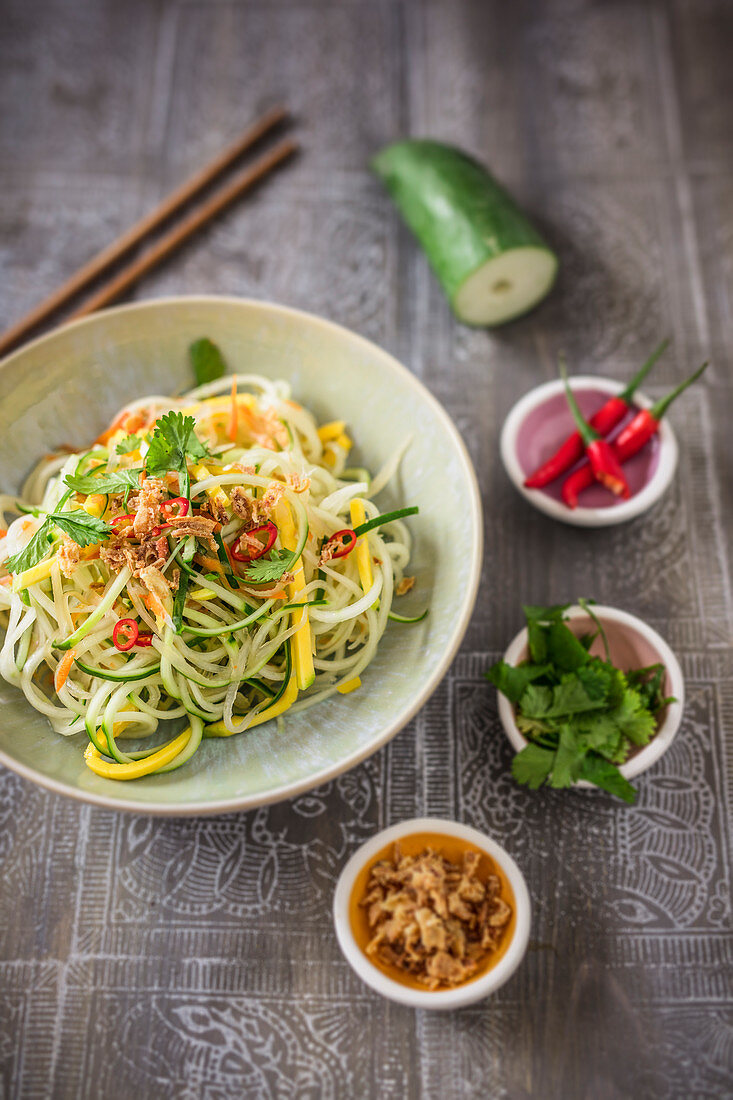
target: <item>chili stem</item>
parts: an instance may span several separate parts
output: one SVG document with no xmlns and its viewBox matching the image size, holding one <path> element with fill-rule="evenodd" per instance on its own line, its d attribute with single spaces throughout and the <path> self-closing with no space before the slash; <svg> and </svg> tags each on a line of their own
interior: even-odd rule
<svg viewBox="0 0 733 1100">
<path fill-rule="evenodd" d="M 651 354 L 635 376 L 632 378 L 626 387 L 618 396 L 623 401 L 627 404 L 629 404 L 639 386 L 649 372 L 651 368 L 658 360 L 666 350 L 670 342 L 670 338 L 665 338 Z"/>
<path fill-rule="evenodd" d="M 577 429 L 580 434 L 586 448 L 592 443 L 602 438 L 599 433 L 595 431 L 583 416 L 569 384 L 565 358 L 561 354 L 560 359 L 560 372 L 564 383 L 566 398 Z"/>
<path fill-rule="evenodd" d="M 706 369 L 709 361 L 705 361 L 700 368 L 673 390 L 658 401 L 649 409 L 649 413 L 654 420 L 658 421 L 662 419 L 671 403 L 686 389 L 699 378 Z"/>
</svg>

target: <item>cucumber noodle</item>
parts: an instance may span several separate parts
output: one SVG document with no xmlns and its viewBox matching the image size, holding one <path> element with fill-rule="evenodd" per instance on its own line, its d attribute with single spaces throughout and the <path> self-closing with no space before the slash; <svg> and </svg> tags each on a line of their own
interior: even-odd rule
<svg viewBox="0 0 733 1100">
<path fill-rule="evenodd" d="M 374 656 L 410 555 L 410 534 L 399 518 L 370 529 L 344 557 L 321 558 L 323 544 L 336 532 L 380 516 L 370 496 L 367 470 L 345 468 L 351 443 L 341 423 L 318 426 L 311 412 L 291 401 L 287 383 L 237 374 L 197 388 L 180 398 L 149 396 L 127 405 L 91 449 L 43 459 L 23 486 L 21 497 L 0 495 L 0 510 L 7 535 L 0 542 L 0 609 L 7 629 L 0 654 L 0 676 L 18 687 L 60 735 L 88 732 L 86 763 L 107 778 L 130 779 L 179 767 L 192 757 L 204 737 L 230 736 L 290 710 L 293 714 L 360 685 L 360 676 Z M 64 478 L 143 467 L 155 421 L 171 409 L 194 417 L 197 437 L 210 449 L 205 459 L 188 459 L 191 515 L 210 515 L 220 523 L 218 567 L 209 542 L 164 534 L 169 550 L 157 589 L 130 563 L 105 561 L 104 543 L 79 550 L 51 521 L 46 555 L 36 567 L 9 574 L 5 561 L 24 549 L 49 513 L 86 512 L 107 522 L 128 511 L 120 493 L 103 496 L 69 492 Z M 244 574 L 250 567 L 230 559 L 246 523 L 231 502 L 234 486 L 279 529 L 271 555 L 290 550 L 289 575 L 254 589 Z M 120 739 L 149 738 L 161 721 L 182 718 L 189 722 L 184 731 L 161 745 L 120 748 Z M 121 652 L 112 639 L 118 620 L 131 618 L 150 643 Z M 406 445 L 402 445 L 371 483 L 378 490 L 394 475 Z M 140 436 L 130 452 L 118 455 L 116 447 L 128 433 Z M 177 480 L 169 474 L 165 490 L 169 499 L 178 496 Z M 178 586 L 185 599 L 174 622 Z M 136 489 L 128 506 L 135 511 Z M 128 526 L 133 551 L 138 545 Z"/>
</svg>

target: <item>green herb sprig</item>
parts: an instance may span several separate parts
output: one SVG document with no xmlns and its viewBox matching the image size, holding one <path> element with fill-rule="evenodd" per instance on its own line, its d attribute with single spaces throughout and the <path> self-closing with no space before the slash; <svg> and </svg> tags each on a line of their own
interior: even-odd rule
<svg viewBox="0 0 733 1100">
<path fill-rule="evenodd" d="M 104 521 L 81 510 L 72 512 L 50 513 L 22 551 L 6 560 L 6 566 L 9 572 L 18 574 L 32 568 L 43 560 L 51 548 L 53 540 L 52 527 L 56 526 L 81 547 L 96 544 L 110 537 L 111 529 Z"/>
<path fill-rule="evenodd" d="M 597 628 L 579 638 L 569 628 L 564 614 L 570 604 L 547 607 L 525 606 L 529 653 L 528 660 L 514 667 L 501 660 L 485 673 L 490 682 L 514 704 L 517 726 L 530 743 L 513 758 L 512 771 L 516 781 L 533 789 L 546 785 L 555 788 L 568 787 L 581 778 L 633 804 L 637 792 L 618 770 L 634 747 L 646 745 L 657 730 L 659 712 L 674 699 L 664 696 L 665 668 L 660 664 L 625 672 L 612 663 L 602 625 L 586 600 L 579 601 Z M 591 655 L 590 647 L 599 635 L 604 643 L 606 659 Z"/>
<path fill-rule="evenodd" d="M 169 412 L 158 419 L 150 442 L 145 464 L 146 472 L 152 476 L 163 476 L 170 471 L 178 473 L 181 496 L 189 497 L 189 478 L 187 466 L 187 456 L 196 461 L 208 457 L 209 451 L 194 433 L 195 421 L 192 416 L 185 416 L 180 412 Z"/>
</svg>

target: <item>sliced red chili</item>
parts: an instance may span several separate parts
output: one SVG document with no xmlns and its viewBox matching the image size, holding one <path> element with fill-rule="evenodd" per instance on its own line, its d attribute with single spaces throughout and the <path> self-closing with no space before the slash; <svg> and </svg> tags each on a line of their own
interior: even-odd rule
<svg viewBox="0 0 733 1100">
<path fill-rule="evenodd" d="M 340 558 L 348 556 L 355 547 L 357 539 L 357 535 L 353 529 L 343 529 L 338 531 L 328 539 L 324 545 L 324 550 L 332 544 L 336 543 L 338 548 L 332 551 L 330 555 L 332 559 Z"/>
<path fill-rule="evenodd" d="M 181 497 L 177 497 L 166 501 L 161 506 L 161 510 L 164 516 L 168 519 L 182 517 L 188 515 L 190 506 L 190 502 L 185 498 Z"/>
<path fill-rule="evenodd" d="M 278 529 L 271 520 L 239 536 L 234 542 L 229 549 L 232 558 L 238 562 L 250 562 L 258 559 L 266 554 L 273 546 L 278 536 Z M 260 541 L 256 536 L 266 533 L 267 537 L 265 542 Z M 246 538 L 247 542 L 242 546 L 242 538 Z"/>
<path fill-rule="evenodd" d="M 152 646 L 153 636 L 150 632 L 145 634 L 138 634 L 137 641 L 136 639 L 135 645 L 141 647 L 148 647 Z"/>
<path fill-rule="evenodd" d="M 135 516 L 134 512 L 127 514 L 123 514 L 116 517 L 111 520 L 111 526 L 114 532 L 119 534 L 118 528 L 124 523 L 133 523 Z"/>
<path fill-rule="evenodd" d="M 118 620 L 113 629 L 113 641 L 116 648 L 123 652 L 132 649 L 138 640 L 139 630 L 137 623 L 132 618 L 127 618 Z"/>
</svg>

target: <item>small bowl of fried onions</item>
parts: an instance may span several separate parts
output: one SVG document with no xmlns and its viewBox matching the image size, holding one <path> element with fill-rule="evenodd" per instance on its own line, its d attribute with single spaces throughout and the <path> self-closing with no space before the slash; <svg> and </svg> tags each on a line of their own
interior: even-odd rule
<svg viewBox="0 0 733 1100">
<path fill-rule="evenodd" d="M 349 964 L 367 985 L 390 1000 L 416 1008 L 452 1010 L 484 999 L 506 982 L 520 964 L 527 948 L 531 911 L 527 887 L 518 866 L 505 850 L 488 836 L 466 825 L 444 819 L 418 818 L 387 828 L 360 847 L 345 866 L 339 878 L 334 898 L 334 920 L 338 942 Z"/>
</svg>

